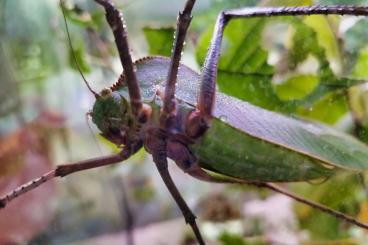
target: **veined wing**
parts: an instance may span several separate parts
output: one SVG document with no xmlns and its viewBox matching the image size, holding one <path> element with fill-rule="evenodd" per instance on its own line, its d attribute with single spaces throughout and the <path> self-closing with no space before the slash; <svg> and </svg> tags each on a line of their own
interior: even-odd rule
<svg viewBox="0 0 368 245">
<path fill-rule="evenodd" d="M 315 122 L 310 122 L 285 116 L 277 113 L 266 110 L 235 98 L 217 92 L 214 112 L 214 116 L 240 132 L 263 141 L 276 145 L 323 162 L 329 165 L 345 169 L 356 170 L 368 169 L 368 146 L 350 136 L 332 128 Z M 136 62 L 137 70 L 137 77 L 140 82 L 144 99 L 150 101 L 155 97 L 155 86 L 162 86 L 162 88 L 167 75 L 170 59 L 165 57 L 147 57 Z M 196 104 L 199 91 L 199 74 L 182 64 L 179 69 L 176 97 L 180 100 L 192 105 Z"/>
</svg>

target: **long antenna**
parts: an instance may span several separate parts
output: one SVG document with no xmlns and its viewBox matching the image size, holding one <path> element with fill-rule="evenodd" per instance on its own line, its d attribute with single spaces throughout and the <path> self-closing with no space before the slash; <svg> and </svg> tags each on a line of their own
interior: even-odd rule
<svg viewBox="0 0 368 245">
<path fill-rule="evenodd" d="M 69 44 L 71 48 L 72 52 L 73 59 L 80 74 L 84 82 L 91 93 L 97 98 L 99 97 L 99 94 L 94 91 L 91 87 L 83 74 L 83 73 L 79 64 L 76 57 L 72 43 L 66 18 L 65 13 L 63 2 L 64 1 L 60 0 L 59 3 L 62 10 L 63 16 L 64 21 Z"/>
</svg>

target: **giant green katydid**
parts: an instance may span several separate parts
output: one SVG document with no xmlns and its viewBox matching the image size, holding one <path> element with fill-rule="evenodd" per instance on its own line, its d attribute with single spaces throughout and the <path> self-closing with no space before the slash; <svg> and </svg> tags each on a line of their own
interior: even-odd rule
<svg viewBox="0 0 368 245">
<path fill-rule="evenodd" d="M 262 186 L 266 182 L 284 182 L 308 180 L 330 176 L 340 170 L 361 171 L 367 168 L 368 147 L 351 137 L 335 130 L 319 124 L 290 118 L 268 111 L 220 93 L 215 94 L 216 71 L 223 31 L 227 23 L 233 18 L 275 15 L 339 14 L 368 15 L 368 8 L 359 7 L 304 7 L 282 8 L 241 9 L 221 12 L 218 18 L 202 76 L 183 65 L 179 65 L 181 53 L 186 32 L 191 20 L 191 11 L 195 1 L 188 0 L 183 11 L 179 16 L 178 27 L 171 60 L 163 57 L 148 57 L 137 61 L 133 64 L 129 51 L 126 32 L 119 12 L 110 1 L 95 0 L 105 8 L 108 21 L 114 34 L 124 69 L 124 73 L 116 84 L 100 93 L 96 93 L 89 87 L 96 99 L 91 115 L 94 122 L 101 131 L 103 136 L 123 149 L 119 154 L 84 161 L 67 165 L 61 165 L 54 170 L 16 189 L 1 199 L 0 203 L 5 207 L 8 202 L 20 195 L 57 176 L 63 177 L 74 172 L 119 162 L 128 158 L 143 146 L 151 153 L 162 177 L 179 206 L 187 222 L 192 226 L 199 243 L 204 243 L 192 213 L 180 195 L 172 181 L 167 168 L 167 157 L 171 158 L 186 172 L 195 177 L 209 181 L 237 183 L 247 182 Z M 230 177 L 224 178 L 215 176 L 206 170 Z"/>
</svg>

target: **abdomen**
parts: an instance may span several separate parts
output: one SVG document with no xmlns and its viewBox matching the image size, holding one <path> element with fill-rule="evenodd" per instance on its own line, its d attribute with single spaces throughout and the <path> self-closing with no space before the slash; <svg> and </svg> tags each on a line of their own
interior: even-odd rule
<svg viewBox="0 0 368 245">
<path fill-rule="evenodd" d="M 330 176 L 333 172 L 330 168 L 326 168 L 323 162 L 290 150 L 250 136 L 232 127 L 225 122 L 215 118 L 212 125 L 198 143 L 190 146 L 199 159 L 201 167 L 226 175 L 244 179 L 249 181 L 268 182 L 277 182 L 302 181 L 326 177 Z"/>
</svg>

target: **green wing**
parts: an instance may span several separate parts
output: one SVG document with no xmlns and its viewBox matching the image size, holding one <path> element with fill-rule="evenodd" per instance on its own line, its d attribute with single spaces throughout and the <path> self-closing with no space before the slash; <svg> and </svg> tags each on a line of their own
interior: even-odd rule
<svg viewBox="0 0 368 245">
<path fill-rule="evenodd" d="M 324 162 L 332 167 L 337 167 L 352 170 L 363 170 L 368 168 L 368 146 L 349 135 L 341 132 L 335 129 L 316 122 L 306 121 L 286 116 L 263 109 L 223 94 L 218 94 L 216 102 L 215 117 L 222 118 L 222 115 L 226 115 L 228 124 L 235 128 L 252 136 L 269 142 Z"/>
<path fill-rule="evenodd" d="M 315 122 L 309 122 L 289 117 L 263 109 L 237 99 L 218 92 L 216 98 L 213 124 L 202 139 L 191 147 L 199 158 L 203 167 L 227 175 L 258 181 L 292 181 L 312 179 L 331 175 L 336 170 L 342 169 L 354 171 L 360 171 L 368 168 L 368 146 L 352 137 L 334 129 Z M 150 57 L 137 61 L 137 75 L 141 85 L 143 97 L 147 101 L 152 101 L 155 95 L 156 86 L 160 86 L 163 90 L 170 59 L 162 57 Z M 178 77 L 177 98 L 192 106 L 196 103 L 199 91 L 199 75 L 188 67 L 181 65 Z"/>
</svg>

